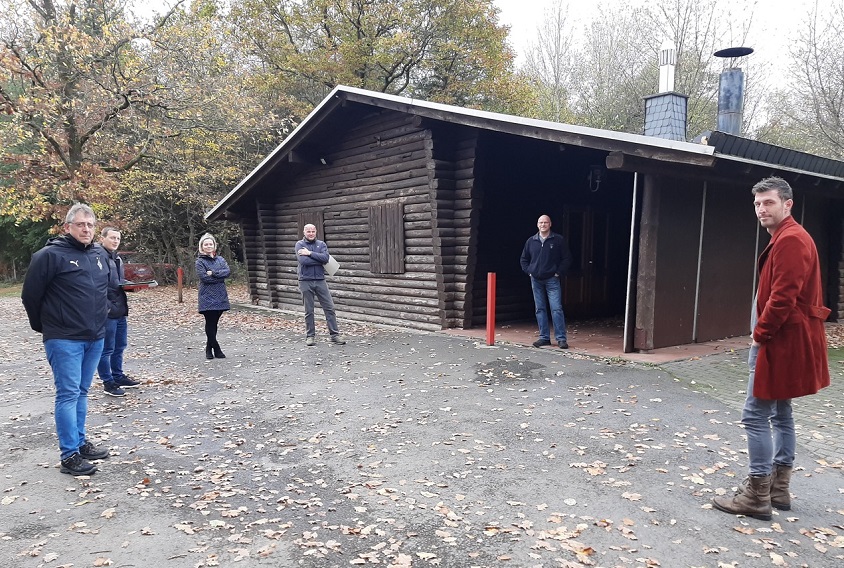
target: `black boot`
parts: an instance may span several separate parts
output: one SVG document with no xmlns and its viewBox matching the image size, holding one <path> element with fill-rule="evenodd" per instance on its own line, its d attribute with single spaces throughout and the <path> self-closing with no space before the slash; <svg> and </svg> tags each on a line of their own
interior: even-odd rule
<svg viewBox="0 0 844 568">
<path fill-rule="evenodd" d="M 213 359 L 214 357 L 213 353 L 212 352 L 212 347 L 210 343 L 206 343 L 205 353 L 206 359 Z"/>
<path fill-rule="evenodd" d="M 219 344 L 216 340 L 215 340 L 212 347 L 213 347 L 213 356 L 217 358 L 226 358 L 225 354 L 223 353 Z"/>
</svg>

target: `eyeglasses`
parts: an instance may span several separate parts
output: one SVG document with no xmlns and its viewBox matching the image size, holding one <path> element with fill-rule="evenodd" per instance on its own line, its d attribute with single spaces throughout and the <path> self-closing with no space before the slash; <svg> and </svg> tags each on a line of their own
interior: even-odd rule
<svg viewBox="0 0 844 568">
<path fill-rule="evenodd" d="M 95 224 L 90 222 L 71 222 L 73 223 L 69 223 L 79 229 L 87 228 L 92 230 L 95 226 Z"/>
</svg>

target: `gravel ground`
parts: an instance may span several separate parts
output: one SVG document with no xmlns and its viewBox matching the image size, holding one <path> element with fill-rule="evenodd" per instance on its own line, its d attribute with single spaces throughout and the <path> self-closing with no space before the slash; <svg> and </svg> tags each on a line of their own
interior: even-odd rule
<svg viewBox="0 0 844 568">
<path fill-rule="evenodd" d="M 204 360 L 201 316 L 195 313 L 195 291 L 186 290 L 184 305 L 175 302 L 173 289 L 161 288 L 132 295 L 126 370 L 143 384 L 123 399 L 107 398 L 95 381 L 90 401 L 89 435 L 112 452 L 94 476 L 79 479 L 60 474 L 52 414 L 53 386 L 39 336 L 29 330 L 18 298 L 1 298 L 0 419 L 2 423 L 0 565 L 22 567 L 144 566 L 148 567 L 257 566 L 617 566 L 674 567 L 837 566 L 844 560 L 844 472 L 841 465 L 803 458 L 793 479 L 794 509 L 766 522 L 727 515 L 711 509 L 710 497 L 732 490 L 746 472 L 745 442 L 736 411 L 652 367 L 570 358 L 566 353 L 509 346 L 488 347 L 457 337 L 344 324 L 348 345 L 332 346 L 322 334 L 316 347 L 305 347 L 300 317 L 240 308 L 222 316 L 220 340 L 228 359 Z"/>
</svg>

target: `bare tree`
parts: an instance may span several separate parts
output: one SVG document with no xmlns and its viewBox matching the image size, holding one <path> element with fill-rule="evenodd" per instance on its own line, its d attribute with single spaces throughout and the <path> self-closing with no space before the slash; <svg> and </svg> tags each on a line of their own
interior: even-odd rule
<svg viewBox="0 0 844 568">
<path fill-rule="evenodd" d="M 650 47 L 652 32 L 642 33 L 642 23 L 648 19 L 648 8 L 635 6 L 626 2 L 607 9 L 599 6 L 598 14 L 585 29 L 583 44 L 578 51 L 573 76 L 577 89 L 572 98 L 572 106 L 580 121 L 589 126 L 627 132 L 641 132 L 644 121 L 644 110 L 643 97 L 654 92 L 658 77 L 656 50 Z"/>
<path fill-rule="evenodd" d="M 527 51 L 525 64 L 523 70 L 536 86 L 538 93 L 538 116 L 544 119 L 562 122 L 571 122 L 574 118 L 568 104 L 571 88 L 571 75 L 574 53 L 572 37 L 574 31 L 570 23 L 567 6 L 557 3 L 545 12 L 544 23 L 538 28 L 536 41 L 531 44 Z"/>
<path fill-rule="evenodd" d="M 809 126 L 803 129 L 809 149 L 837 157 L 844 157 L 844 42 L 844 0 L 838 0 L 825 12 L 816 4 L 813 12 L 798 36 L 793 52 L 794 62 L 792 69 L 798 79 L 792 87 L 794 92 L 792 99 L 792 116 L 799 123 Z"/>
<path fill-rule="evenodd" d="M 688 129 L 691 135 L 716 127 L 718 76 L 722 62 L 711 56 L 717 49 L 743 44 L 751 24 L 754 0 L 727 2 L 723 0 L 661 0 L 652 4 L 628 1 L 598 6 L 598 12 L 581 31 L 568 22 L 567 0 L 559 0 L 538 32 L 538 40 L 527 56 L 526 72 L 538 83 L 543 103 L 539 109 L 543 119 L 570 120 L 591 126 L 637 133 L 643 128 L 644 97 L 655 92 L 658 84 L 658 51 L 663 41 L 668 38 L 676 45 L 678 59 L 677 82 L 675 90 L 689 96 Z M 737 25 L 730 16 L 730 10 L 742 9 L 745 15 Z M 748 66 L 747 61 L 732 62 Z M 553 103 L 545 99 L 558 98 Z"/>
</svg>

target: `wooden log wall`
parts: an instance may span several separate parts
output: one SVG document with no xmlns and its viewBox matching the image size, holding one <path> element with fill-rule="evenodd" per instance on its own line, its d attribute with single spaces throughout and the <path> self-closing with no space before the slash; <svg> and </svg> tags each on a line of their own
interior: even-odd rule
<svg viewBox="0 0 844 568">
<path fill-rule="evenodd" d="M 244 218 L 241 222 L 241 226 L 244 243 L 244 253 L 248 279 L 248 285 L 251 299 L 253 304 L 261 305 L 267 307 L 276 307 L 271 303 L 268 282 L 266 275 L 263 242 L 263 238 L 256 218 Z"/>
<path fill-rule="evenodd" d="M 472 286 L 474 278 L 480 201 L 475 194 L 475 152 L 477 144 L 477 132 L 473 130 L 459 130 L 443 127 L 434 130 L 434 141 L 433 154 L 435 166 L 430 195 L 432 210 L 432 230 L 434 253 L 439 262 L 435 267 L 442 319 L 442 328 L 466 328 L 471 324 L 472 302 Z"/>
<path fill-rule="evenodd" d="M 339 134 L 335 143 L 324 152 L 327 165 L 316 165 L 278 189 L 274 203 L 256 203 L 255 220 L 243 222 L 251 292 L 256 303 L 278 309 L 302 310 L 297 275 L 297 261 L 292 249 L 303 233 L 297 220 L 303 212 L 322 211 L 325 234 L 318 234 L 341 265 L 340 272 L 327 279 L 339 317 L 376 323 L 397 324 L 419 329 L 438 330 L 444 327 L 434 248 L 433 207 L 430 192 L 439 166 L 432 157 L 432 132 L 424 127 L 418 118 L 386 110 Z M 369 245 L 369 206 L 400 202 L 404 208 L 405 272 L 401 274 L 373 274 L 370 270 Z M 449 225 L 438 229 L 443 236 L 461 235 L 467 229 Z M 322 318 L 317 308 L 318 323 Z"/>
</svg>

